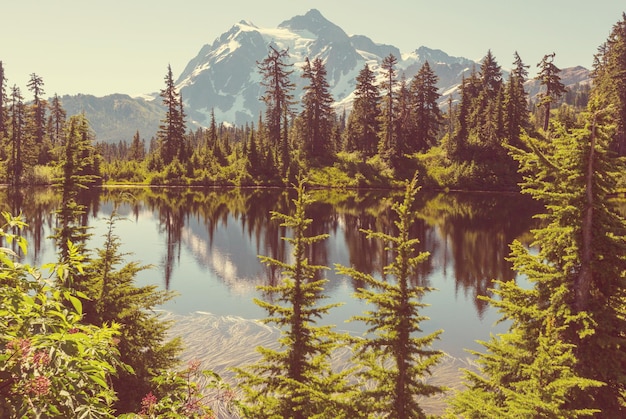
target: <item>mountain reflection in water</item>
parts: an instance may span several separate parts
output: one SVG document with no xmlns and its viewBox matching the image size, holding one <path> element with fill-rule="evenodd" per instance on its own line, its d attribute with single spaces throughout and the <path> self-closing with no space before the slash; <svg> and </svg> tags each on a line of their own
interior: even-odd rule
<svg viewBox="0 0 626 419">
<path fill-rule="evenodd" d="M 177 291 L 180 295 L 162 308 L 182 316 L 197 311 L 252 319 L 265 317 L 266 313 L 253 303 L 253 297 L 262 297 L 256 285 L 278 283 L 281 273 L 260 263 L 256 255 L 264 255 L 281 260 L 290 259 L 290 250 L 283 238 L 291 233 L 271 218 L 271 211 L 291 213 L 294 190 L 269 188 L 249 189 L 113 188 L 87 192 L 80 198 L 87 209 L 83 217 L 84 223 L 90 226 L 92 235 L 87 247 L 93 249 L 101 245 L 106 228 L 105 219 L 114 209 L 126 219 L 116 223 L 116 231 L 128 260 L 153 265 L 154 269 L 142 271 L 138 278 L 139 285 L 152 284 Z M 424 312 L 431 319 L 422 323 L 425 333 L 439 329 L 445 329 L 437 346 L 454 356 L 465 356 L 464 348 L 478 349 L 475 340 L 488 338 L 490 332 L 502 331 L 505 325 L 493 326 L 499 315 L 478 296 L 490 296 L 491 279 L 509 280 L 515 277 L 507 258 L 511 241 L 517 238 L 528 244 L 534 215 L 540 208 L 526 197 L 514 194 L 462 193 L 435 194 L 419 193 L 415 203 L 416 218 L 410 235 L 420 239 L 419 250 L 430 252 L 430 256 L 413 279 L 417 284 L 437 289 L 424 297 L 429 306 Z M 313 219 L 307 235 L 329 234 L 329 238 L 309 248 L 310 263 L 331 267 L 324 273 L 328 280 L 326 293 L 332 302 L 344 302 L 322 321 L 337 325 L 338 329 L 361 334 L 364 325 L 345 321 L 366 309 L 365 304 L 352 298 L 352 293 L 364 284 L 336 275 L 332 268 L 337 262 L 380 277 L 391 256 L 379 241 L 366 239 L 360 228 L 394 234 L 395 213 L 391 207 L 402 196 L 396 191 L 359 191 L 309 190 L 316 201 L 308 209 L 306 216 Z M 60 204 L 60 196 L 51 189 L 38 189 L 18 192 L 0 189 L 1 210 L 24 215 L 29 226 L 25 234 L 31 247 L 26 262 L 36 265 L 56 261 L 54 242 L 50 239 L 56 220 L 53 212 Z"/>
</svg>

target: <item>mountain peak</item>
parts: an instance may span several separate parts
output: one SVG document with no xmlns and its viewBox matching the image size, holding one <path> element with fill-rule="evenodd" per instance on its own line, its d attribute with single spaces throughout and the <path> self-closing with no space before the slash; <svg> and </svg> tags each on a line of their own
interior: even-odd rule
<svg viewBox="0 0 626 419">
<path fill-rule="evenodd" d="M 303 16 L 313 20 L 317 19 L 320 20 L 326 20 L 318 9 L 312 8 L 314 9 L 310 9 L 307 13 Z"/>
<path fill-rule="evenodd" d="M 347 41 L 349 40 L 348 35 L 338 26 L 328 20 L 316 9 L 311 9 L 304 15 L 299 15 L 283 22 L 277 27 L 287 29 L 296 32 L 307 31 L 315 35 L 319 38 L 330 42 Z"/>
<path fill-rule="evenodd" d="M 253 28 L 258 28 L 255 24 L 248 20 L 242 19 L 244 20 L 240 20 L 238 23 L 239 26 L 245 26 Z"/>
</svg>

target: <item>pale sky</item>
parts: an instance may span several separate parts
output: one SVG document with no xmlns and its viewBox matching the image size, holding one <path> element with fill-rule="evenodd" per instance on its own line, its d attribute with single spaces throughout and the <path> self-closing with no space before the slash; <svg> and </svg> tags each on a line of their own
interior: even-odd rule
<svg viewBox="0 0 626 419">
<path fill-rule="evenodd" d="M 555 64 L 561 68 L 580 65 L 590 68 L 598 46 L 606 40 L 612 28 L 626 10 L 626 0 L 377 0 L 227 0 L 218 2 L 206 0 L 15 0 L 4 2 L 0 9 L 0 59 L 3 63 L 8 89 L 15 84 L 22 89 L 22 94 L 28 101 L 31 95 L 25 86 L 32 72 L 43 78 L 46 96 L 83 93 L 99 96 L 114 93 L 141 94 L 161 90 L 169 63 L 176 78 L 204 44 L 209 44 L 240 20 L 248 20 L 260 27 L 274 28 L 283 21 L 316 8 L 329 20 L 351 34 L 367 35 L 375 42 L 395 45 L 405 54 L 423 45 L 453 55 L 479 60 L 490 48 L 500 66 L 509 68 L 516 50 L 532 72 L 544 54 L 556 52 Z"/>
</svg>

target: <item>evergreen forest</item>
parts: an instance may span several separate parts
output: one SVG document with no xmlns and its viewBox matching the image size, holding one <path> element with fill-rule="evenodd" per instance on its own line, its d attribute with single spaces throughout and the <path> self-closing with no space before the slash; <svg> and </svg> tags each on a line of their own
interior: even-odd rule
<svg viewBox="0 0 626 419">
<path fill-rule="evenodd" d="M 249 417 L 254 418 L 427 418 L 418 398 L 446 395 L 449 407 L 443 417 L 486 418 L 617 418 L 626 416 L 626 220 L 615 204 L 626 188 L 626 17 L 624 13 L 595 53 L 591 84 L 568 90 L 561 81 L 556 53 L 547 53 L 536 66 L 541 92 L 531 99 L 525 89 L 530 66 L 515 52 L 507 79 L 491 50 L 459 87 L 458 97 L 441 98 L 434 71 L 427 62 L 410 81 L 396 71 L 397 58 L 390 54 L 382 62 L 383 77 L 379 80 L 367 65 L 359 72 L 351 111 L 335 109 L 323 60 L 307 59 L 301 69 L 288 64 L 289 51 L 269 47 L 267 58 L 257 63 L 266 111 L 253 123 L 236 127 L 212 118 L 209 128 L 189 130 L 183 102 L 168 66 L 160 96 L 165 111 L 157 135 L 147 141 L 139 134 L 115 144 L 99 143 L 84 114 L 67 115 L 57 94 L 47 100 L 43 78 L 31 73 L 27 93 L 10 86 L 0 60 L 0 182 L 12 191 L 34 185 L 48 185 L 61 193 L 61 203 L 55 213 L 56 261 L 38 267 L 19 262 L 30 246 L 20 233 L 27 226 L 20 215 L 3 210 L 0 236 L 0 417 L 73 418 Z M 287 232 L 283 238 L 292 253 L 281 260 L 260 254 L 261 261 L 280 273 L 280 281 L 260 287 L 267 298 L 254 300 L 268 315 L 261 321 L 280 330 L 279 349 L 257 347 L 258 361 L 235 369 L 237 383 L 230 383 L 196 363 L 181 365 L 179 357 L 185 342 L 167 337 L 170 324 L 154 310 L 176 295 L 152 286 L 136 285 L 136 273 L 149 268 L 121 253 L 116 210 L 108 220 L 103 246 L 89 250 L 81 191 L 110 184 L 193 187 L 293 186 L 297 193 L 290 213 L 273 212 L 270 217 Z M 490 278 L 493 296 L 484 298 L 509 325 L 507 332 L 480 343 L 484 349 L 472 352 L 477 366 L 464 372 L 464 391 L 453 392 L 425 381 L 445 354 L 432 348 L 433 341 L 446 338 L 444 329 L 424 335 L 421 297 L 433 289 L 413 280 L 429 256 L 409 232 L 417 216 L 411 207 L 420 189 L 512 191 L 530 196 L 543 205 L 530 247 L 514 240 L 508 259 L 517 273 L 528 278 L 530 288 L 504 278 Z M 305 208 L 312 203 L 310 188 L 396 188 L 403 193 L 393 206 L 395 217 L 393 232 L 359 230 L 365 239 L 379 242 L 387 254 L 382 279 L 348 266 L 320 266 L 310 263 L 309 249 L 328 236 L 311 234 Z M 317 323 L 336 306 L 324 303 L 324 272 L 331 269 L 364 285 L 352 296 L 367 303 L 368 310 L 350 320 L 366 324 L 369 333 L 356 337 Z M 333 369 L 333 353 L 346 346 L 352 351 L 348 367 Z M 304 94 L 299 101 L 294 96 L 294 77 L 306 79 Z"/>
</svg>

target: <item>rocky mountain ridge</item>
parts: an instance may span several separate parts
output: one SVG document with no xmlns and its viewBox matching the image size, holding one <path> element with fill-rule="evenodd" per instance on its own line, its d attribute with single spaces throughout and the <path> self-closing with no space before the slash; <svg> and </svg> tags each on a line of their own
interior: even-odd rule
<svg viewBox="0 0 626 419">
<path fill-rule="evenodd" d="M 293 72 L 291 79 L 296 85 L 295 98 L 300 98 L 304 82 L 300 75 L 305 58 L 313 59 L 318 57 L 324 60 L 329 84 L 338 109 L 350 109 L 358 73 L 367 63 L 374 72 L 380 72 L 380 65 L 384 57 L 392 54 L 398 59 L 397 72 L 409 81 L 427 60 L 439 79 L 438 85 L 444 103 L 454 93 L 464 76 L 480 68 L 480 63 L 466 58 L 450 56 L 443 51 L 422 46 L 405 54 L 395 46 L 376 43 L 365 35 L 348 35 L 343 29 L 326 19 L 318 10 L 313 9 L 304 14 L 284 21 L 275 28 L 261 28 L 248 21 L 240 21 L 209 44 L 204 45 L 195 57 L 190 60 L 175 82 L 183 98 L 189 128 L 209 125 L 211 110 L 218 122 L 241 124 L 257 121 L 264 108 L 260 98 L 263 93 L 257 63 L 266 58 L 270 44 L 278 49 L 288 49 Z M 88 95 L 64 96 L 61 101 L 69 114 L 84 112 L 90 121 L 99 141 L 116 142 L 123 140 L 130 141 L 137 130 L 148 140 L 155 135 L 164 112 L 157 92 L 140 98 L 132 98 L 126 95 L 111 95 L 100 98 Z M 588 71 L 582 68 L 571 79 L 572 84 L 588 80 Z"/>
</svg>

